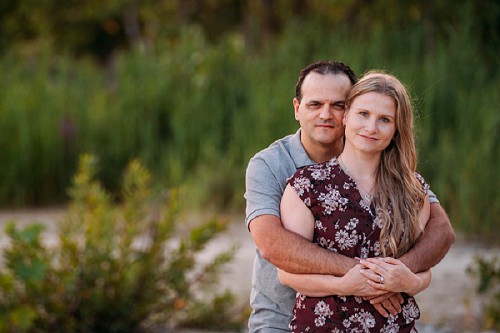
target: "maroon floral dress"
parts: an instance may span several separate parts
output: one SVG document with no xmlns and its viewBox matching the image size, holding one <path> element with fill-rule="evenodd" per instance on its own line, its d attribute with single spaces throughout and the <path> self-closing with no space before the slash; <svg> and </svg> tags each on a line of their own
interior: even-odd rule
<svg viewBox="0 0 500 333">
<path fill-rule="evenodd" d="M 364 258 L 380 256 L 380 246 L 379 239 L 382 223 L 380 216 L 373 204 L 367 205 L 362 199 L 356 187 L 355 181 L 346 174 L 340 167 L 337 159 L 333 158 L 329 162 L 308 166 L 297 171 L 288 181 L 306 205 L 312 211 L 315 221 L 313 242 L 326 249 L 346 256 Z M 386 318 L 380 315 L 370 303 L 359 297 L 347 296 L 310 297 L 297 293 L 292 320 L 289 327 L 295 332 L 347 332 L 351 333 L 360 332 L 417 332 L 414 327 L 416 319 L 420 318 L 420 311 L 413 297 L 403 294 L 402 313 Z M 417 175 L 427 192 L 428 187 L 421 176 Z"/>
</svg>

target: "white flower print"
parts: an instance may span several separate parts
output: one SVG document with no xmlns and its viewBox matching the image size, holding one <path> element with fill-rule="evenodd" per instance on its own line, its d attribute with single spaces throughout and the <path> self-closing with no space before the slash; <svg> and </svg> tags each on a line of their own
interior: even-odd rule
<svg viewBox="0 0 500 333">
<path fill-rule="evenodd" d="M 348 201 L 346 198 L 342 198 L 339 191 L 336 189 L 331 187 L 331 185 L 329 185 L 324 188 L 328 191 L 325 193 L 323 192 L 319 194 L 318 198 L 317 198 L 319 202 L 322 202 L 321 206 L 324 208 L 324 212 L 329 215 L 336 210 L 343 211 L 346 209 L 346 205 Z"/>
<path fill-rule="evenodd" d="M 344 319 L 342 323 L 345 328 L 349 328 L 351 324 L 351 323 L 348 319 Z"/>
<path fill-rule="evenodd" d="M 316 305 L 314 310 L 314 314 L 318 317 L 315 318 L 315 326 L 318 327 L 324 326 L 326 322 L 326 317 L 331 317 L 332 313 L 333 313 L 330 309 L 329 305 L 327 304 L 323 301 L 319 301 Z"/>
<path fill-rule="evenodd" d="M 316 305 L 314 311 L 315 314 L 321 316 L 326 317 L 330 317 L 332 313 L 328 304 L 327 304 L 323 301 L 319 301 Z"/>
<path fill-rule="evenodd" d="M 361 309 L 361 310 L 353 315 L 349 318 L 352 322 L 356 322 L 361 324 L 361 326 L 365 332 L 370 332 L 370 328 L 373 328 L 375 325 L 375 319 L 373 315 L 369 312 L 368 312 L 363 309 Z"/>
<path fill-rule="evenodd" d="M 420 314 L 419 308 L 418 307 L 414 300 L 414 299 L 411 298 L 405 306 L 403 306 L 402 313 L 404 319 L 405 319 L 407 324 L 419 318 Z"/>
<path fill-rule="evenodd" d="M 372 215 L 373 215 L 370 208 L 370 205 L 366 204 L 366 203 L 362 198 L 359 202 L 359 203 L 361 207 Z"/>
<path fill-rule="evenodd" d="M 315 326 L 318 327 L 324 326 L 324 325 L 326 321 L 325 317 L 321 316 L 317 317 L 316 317 L 314 321 L 315 321 Z"/>
<path fill-rule="evenodd" d="M 368 258 L 369 250 L 370 249 L 366 247 L 362 247 L 361 249 L 360 258 Z"/>
<path fill-rule="evenodd" d="M 357 243 L 358 237 L 356 230 L 349 234 L 346 230 L 341 230 L 335 233 L 335 241 L 340 249 L 343 250 L 354 247 Z"/>
<path fill-rule="evenodd" d="M 380 333 L 398 333 L 400 330 L 400 328 L 398 324 L 394 323 L 390 323 L 386 325 L 380 330 Z"/>
<path fill-rule="evenodd" d="M 310 179 L 306 177 L 302 176 L 303 177 L 297 177 L 294 179 L 292 187 L 293 187 L 299 196 L 301 196 L 303 195 L 305 191 L 309 189 L 311 185 Z"/>
<path fill-rule="evenodd" d="M 323 231 L 327 231 L 327 227 L 323 226 L 323 224 L 321 220 L 315 220 L 315 228 Z"/>
<path fill-rule="evenodd" d="M 380 256 L 380 243 L 378 240 L 374 242 L 373 248 L 372 250 L 374 254 L 374 256 Z"/>
<path fill-rule="evenodd" d="M 318 169 L 314 169 L 311 173 L 311 177 L 316 180 L 321 180 L 319 181 L 325 180 L 329 178 L 330 170 L 329 168 L 316 168 Z"/>
<path fill-rule="evenodd" d="M 377 212 L 377 213 L 373 221 L 372 228 L 373 229 L 377 228 L 382 229 L 382 216 L 380 212 Z"/>
<path fill-rule="evenodd" d="M 359 219 L 355 218 L 351 218 L 349 222 L 347 224 L 345 228 L 345 229 L 350 230 L 354 230 L 358 224 L 359 223 Z"/>
</svg>

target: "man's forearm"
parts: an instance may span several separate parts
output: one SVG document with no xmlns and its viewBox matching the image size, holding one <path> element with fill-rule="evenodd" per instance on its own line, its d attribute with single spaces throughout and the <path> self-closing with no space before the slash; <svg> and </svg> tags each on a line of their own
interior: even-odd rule
<svg viewBox="0 0 500 333">
<path fill-rule="evenodd" d="M 258 249 L 263 257 L 277 267 L 290 273 L 303 274 L 328 274 L 338 276 L 342 276 L 351 268 L 357 264 L 354 259 L 332 252 L 320 247 L 299 235 L 287 230 L 283 227 L 279 218 L 272 215 L 264 215 L 256 218 L 250 223 L 250 231 Z"/>
<path fill-rule="evenodd" d="M 455 240 L 455 235 L 448 218 L 443 208 L 437 203 L 432 203 L 430 210 L 430 218 L 423 232 L 413 247 L 399 259 L 414 273 L 425 271 L 433 267 L 442 260 Z"/>
</svg>

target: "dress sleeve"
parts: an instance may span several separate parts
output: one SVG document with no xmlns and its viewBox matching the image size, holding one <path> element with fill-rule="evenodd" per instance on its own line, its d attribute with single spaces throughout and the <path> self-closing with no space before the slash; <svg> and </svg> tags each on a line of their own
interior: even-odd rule
<svg viewBox="0 0 500 333">
<path fill-rule="evenodd" d="M 415 175 L 417 179 L 422 185 L 424 189 L 425 194 L 427 195 L 428 193 L 430 196 L 431 192 L 435 197 L 434 192 L 433 194 L 431 190 L 430 192 L 430 187 L 426 182 L 424 178 L 418 173 L 415 172 Z M 437 198 L 436 199 L 437 201 Z"/>
<path fill-rule="evenodd" d="M 311 172 L 311 166 L 306 166 L 301 169 L 297 170 L 293 176 L 288 179 L 287 184 L 291 185 L 291 186 L 299 196 L 307 207 L 311 208 L 311 193 L 313 189 L 314 185 L 312 181 Z"/>
</svg>

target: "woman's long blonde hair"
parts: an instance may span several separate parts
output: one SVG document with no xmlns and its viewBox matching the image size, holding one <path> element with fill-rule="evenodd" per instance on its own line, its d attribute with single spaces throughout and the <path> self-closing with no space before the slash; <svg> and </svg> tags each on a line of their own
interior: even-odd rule
<svg viewBox="0 0 500 333">
<path fill-rule="evenodd" d="M 393 98 L 396 104 L 395 122 L 396 130 L 392 140 L 388 147 L 382 152 L 376 178 L 376 191 L 374 200 L 376 207 L 382 212 L 382 228 L 380 236 L 381 253 L 385 256 L 399 257 L 408 251 L 414 243 L 420 232 L 420 227 L 418 215 L 425 198 L 425 192 L 421 183 L 417 178 L 415 174 L 417 163 L 416 150 L 413 133 L 413 111 L 410 98 L 403 84 L 395 77 L 387 73 L 372 71 L 365 74 L 351 89 L 346 96 L 346 105 L 347 113 L 355 97 L 371 92 L 379 93 Z"/>
</svg>

